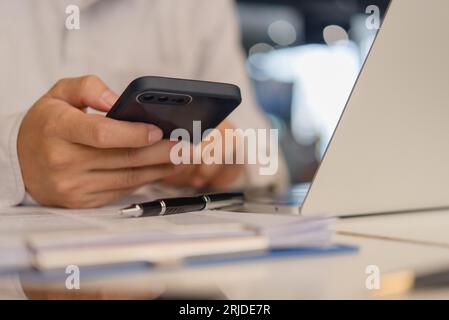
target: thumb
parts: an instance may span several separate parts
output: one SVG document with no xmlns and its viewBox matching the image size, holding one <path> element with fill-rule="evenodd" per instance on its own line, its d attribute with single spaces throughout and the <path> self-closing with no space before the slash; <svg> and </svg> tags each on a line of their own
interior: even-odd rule
<svg viewBox="0 0 449 320">
<path fill-rule="evenodd" d="M 118 98 L 117 94 L 111 91 L 98 76 L 89 75 L 76 78 L 68 78 L 60 80 L 51 88 L 47 95 L 55 99 L 63 100 L 71 105 L 80 109 L 90 107 L 100 111 L 108 112 L 109 111 Z"/>
</svg>

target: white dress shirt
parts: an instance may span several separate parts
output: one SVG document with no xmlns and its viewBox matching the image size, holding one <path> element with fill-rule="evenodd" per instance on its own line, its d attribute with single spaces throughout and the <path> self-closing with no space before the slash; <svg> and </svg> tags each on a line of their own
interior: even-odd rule
<svg viewBox="0 0 449 320">
<path fill-rule="evenodd" d="M 238 26 L 235 20 L 233 3 L 229 0 L 59 0 L 0 0 L 0 98 L 0 205 L 9 206 L 23 203 L 26 194 L 17 153 L 17 138 L 22 118 L 26 112 L 58 79 L 93 74 L 98 75 L 111 89 L 120 94 L 131 80 L 139 76 L 148 75 L 188 78 L 235 83 L 242 89 L 243 104 L 228 118 L 233 125 L 240 128 L 269 128 L 268 123 L 257 107 L 252 96 L 249 81 L 245 72 L 244 57 L 239 46 Z M 278 174 L 274 176 L 260 176 L 257 165 L 247 166 L 243 180 L 250 186 L 263 186 L 271 184 L 284 184 L 286 180 L 285 166 L 280 160 Z M 80 30 L 70 30 L 66 28 L 66 6 L 72 4 L 80 7 Z"/>
</svg>

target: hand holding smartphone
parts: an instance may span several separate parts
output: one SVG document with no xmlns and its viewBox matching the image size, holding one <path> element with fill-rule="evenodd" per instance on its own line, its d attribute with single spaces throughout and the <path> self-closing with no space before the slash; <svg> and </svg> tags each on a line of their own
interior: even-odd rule
<svg viewBox="0 0 449 320">
<path fill-rule="evenodd" d="M 231 84 L 160 77 L 147 76 L 133 80 L 126 89 L 106 116 L 114 119 L 135 122 L 142 122 L 157 125 L 163 132 L 163 137 L 169 139 L 172 131 L 179 128 L 187 130 L 190 134 L 191 142 L 193 142 L 193 121 L 201 121 L 201 137 L 205 130 L 215 128 L 241 103 L 240 89 L 236 86 Z"/>
</svg>

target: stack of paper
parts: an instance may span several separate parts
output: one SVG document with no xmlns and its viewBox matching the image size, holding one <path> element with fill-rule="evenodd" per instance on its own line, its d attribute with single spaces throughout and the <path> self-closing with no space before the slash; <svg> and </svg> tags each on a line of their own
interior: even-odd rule
<svg viewBox="0 0 449 320">
<path fill-rule="evenodd" d="M 334 218 L 323 217 L 311 218 L 302 217 L 294 215 L 271 214 L 249 213 L 219 212 L 213 216 L 230 221 L 236 221 L 255 231 L 257 234 L 262 235 L 269 240 L 271 248 L 302 247 L 322 247 L 330 244 L 331 236 L 330 226 L 335 222 Z"/>
<path fill-rule="evenodd" d="M 75 230 L 68 232 L 37 233 L 27 236 L 28 246 L 33 250 L 33 266 L 42 269 L 62 268 L 68 265 L 88 266 L 139 261 L 143 261 L 156 265 L 179 263 L 186 259 L 228 255 L 245 255 L 265 252 L 274 248 L 322 247 L 329 245 L 331 234 L 328 226 L 333 220 L 325 218 L 315 219 L 292 216 L 214 211 L 207 211 L 163 217 L 111 219 L 104 223 L 101 233 L 97 230 Z"/>
<path fill-rule="evenodd" d="M 37 207 L 15 207 L 13 208 L 0 208 L 0 274 L 7 272 L 25 269 L 31 265 L 32 257 L 26 243 L 26 237 L 31 234 L 58 231 L 69 231 L 93 229 L 97 230 L 101 229 L 95 220 L 99 215 L 98 213 L 92 216 L 87 220 L 81 215 L 67 213 L 63 210 L 50 209 Z"/>
<path fill-rule="evenodd" d="M 93 210 L 68 210 L 37 208 L 16 208 L 0 212 L 0 226 L 2 233 L 0 249 L 0 271 L 15 268 L 35 267 L 41 270 L 65 269 L 68 265 L 93 266 L 132 262 L 146 262 L 152 265 L 162 265 L 178 263 L 195 258 L 261 255 L 274 249 L 303 248 L 322 248 L 329 245 L 331 236 L 330 225 L 335 220 L 328 218 L 307 218 L 289 215 L 245 213 L 217 211 L 206 211 L 159 217 L 135 218 L 125 218 L 120 216 L 115 208 L 109 208 Z"/>
</svg>

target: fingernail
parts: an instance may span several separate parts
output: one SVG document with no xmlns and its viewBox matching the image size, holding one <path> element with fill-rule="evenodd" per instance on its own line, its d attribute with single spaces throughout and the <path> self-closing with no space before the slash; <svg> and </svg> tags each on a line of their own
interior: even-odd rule
<svg viewBox="0 0 449 320">
<path fill-rule="evenodd" d="M 109 90 L 107 90 L 102 94 L 101 99 L 105 104 L 107 107 L 111 108 L 119 98 L 116 94 Z"/>
<path fill-rule="evenodd" d="M 151 127 L 149 131 L 149 136 L 148 134 L 149 142 L 150 143 L 154 143 L 159 141 L 162 140 L 163 136 L 163 132 L 159 128 L 155 127 Z"/>
</svg>

